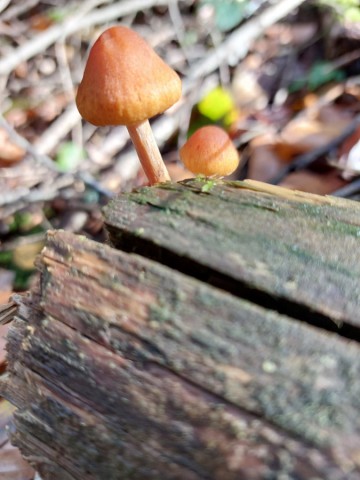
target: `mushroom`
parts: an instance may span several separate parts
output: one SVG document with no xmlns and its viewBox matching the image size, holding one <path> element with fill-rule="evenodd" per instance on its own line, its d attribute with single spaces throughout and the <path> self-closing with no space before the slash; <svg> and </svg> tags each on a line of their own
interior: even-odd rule
<svg viewBox="0 0 360 480">
<path fill-rule="evenodd" d="M 82 80 L 79 86 L 76 98 L 76 103 L 79 111 L 83 118 L 96 126 L 115 125 L 126 125 L 145 172 L 151 184 L 169 181 L 170 179 L 152 132 L 148 119 L 163 112 L 177 101 L 181 95 L 181 80 L 175 71 L 171 69 L 137 33 L 125 26 L 116 26 L 108 29 L 101 34 L 91 49 Z"/>
<path fill-rule="evenodd" d="M 212 125 L 199 128 L 187 141 L 180 149 L 180 158 L 188 170 L 195 174 L 199 174 L 207 176 L 216 176 L 220 177 L 229 175 L 235 171 L 239 164 L 239 154 L 227 133 L 222 128 Z"/>
</svg>

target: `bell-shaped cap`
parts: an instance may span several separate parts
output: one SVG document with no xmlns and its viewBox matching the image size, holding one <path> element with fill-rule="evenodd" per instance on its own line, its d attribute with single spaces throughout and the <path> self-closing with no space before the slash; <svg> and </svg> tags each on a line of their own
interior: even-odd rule
<svg viewBox="0 0 360 480">
<path fill-rule="evenodd" d="M 126 27 L 116 26 L 108 29 L 100 36 L 91 49 L 82 80 L 79 86 L 76 98 L 76 103 L 79 111 L 83 118 L 96 126 L 113 125 L 134 125 L 163 112 L 177 101 L 181 95 L 181 81 L 179 77 L 136 32 Z"/>
<path fill-rule="evenodd" d="M 201 174 L 207 176 L 225 176 L 229 175 L 235 171 L 239 164 L 239 154 L 233 143 L 227 133 L 222 128 L 211 125 L 200 128 L 196 131 L 180 149 L 180 158 L 188 170 L 195 174 Z"/>
</svg>

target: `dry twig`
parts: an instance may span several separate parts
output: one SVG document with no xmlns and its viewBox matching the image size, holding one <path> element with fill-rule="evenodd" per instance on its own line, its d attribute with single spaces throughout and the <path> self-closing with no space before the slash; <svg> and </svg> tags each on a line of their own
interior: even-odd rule
<svg viewBox="0 0 360 480">
<path fill-rule="evenodd" d="M 36 36 L 16 49 L 12 49 L 6 57 L 0 60 L 0 75 L 9 75 L 14 68 L 24 61 L 28 60 L 39 53 L 44 51 L 58 40 L 86 28 L 96 25 L 102 24 L 123 16 L 139 11 L 150 8 L 156 5 L 167 5 L 171 0 L 132 0 L 117 2 L 106 7 L 101 8 L 84 15 L 84 11 L 94 10 L 97 5 L 107 2 L 105 0 L 91 0 L 82 5 L 81 10 L 71 16 L 71 18 L 59 24 L 54 25 Z"/>
<path fill-rule="evenodd" d="M 260 14 L 247 22 L 236 30 L 224 41 L 220 47 L 216 49 L 204 59 L 195 64 L 190 71 L 183 90 L 187 93 L 193 86 L 194 80 L 204 77 L 216 70 L 225 61 L 234 66 L 239 60 L 245 57 L 253 41 L 259 37 L 263 33 L 265 29 L 272 25 L 298 7 L 305 0 L 282 0 L 270 6 Z"/>
</svg>

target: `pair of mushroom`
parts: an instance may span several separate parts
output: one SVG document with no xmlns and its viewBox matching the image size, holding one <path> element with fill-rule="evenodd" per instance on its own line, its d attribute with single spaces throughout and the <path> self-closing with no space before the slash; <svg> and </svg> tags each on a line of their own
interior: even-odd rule
<svg viewBox="0 0 360 480">
<path fill-rule="evenodd" d="M 116 26 L 108 29 L 100 36 L 91 49 L 82 80 L 79 86 L 76 99 L 78 109 L 83 118 L 96 126 L 115 125 L 126 125 L 150 184 L 171 181 L 152 133 L 148 119 L 163 112 L 179 100 L 181 93 L 181 80 L 175 71 L 171 69 L 137 33 L 126 27 Z M 196 131 L 180 150 L 180 157 L 187 168 L 194 173 L 209 176 L 225 176 L 233 172 L 238 165 L 239 160 L 238 153 L 225 131 L 215 126 L 207 126 Z"/>
</svg>

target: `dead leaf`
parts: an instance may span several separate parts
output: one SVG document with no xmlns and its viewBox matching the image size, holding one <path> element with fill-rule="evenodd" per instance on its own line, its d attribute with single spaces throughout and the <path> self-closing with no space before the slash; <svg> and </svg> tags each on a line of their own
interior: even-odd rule
<svg viewBox="0 0 360 480">
<path fill-rule="evenodd" d="M 14 75 L 15 73 L 16 77 L 23 79 L 27 77 L 29 72 L 29 67 L 27 62 L 21 62 L 14 70 Z"/>
<path fill-rule="evenodd" d="M 48 122 L 52 121 L 59 116 L 68 103 L 68 97 L 65 93 L 60 93 L 60 94 L 52 96 L 45 101 L 44 101 L 39 105 L 32 109 L 30 111 L 34 118 L 40 117 L 43 121 Z"/>
<path fill-rule="evenodd" d="M 34 30 L 39 31 L 43 31 L 49 28 L 54 23 L 52 19 L 49 15 L 45 15 L 40 13 L 36 15 L 33 15 L 30 19 L 30 27 Z"/>
<path fill-rule="evenodd" d="M 285 45 L 291 44 L 295 46 L 302 45 L 313 39 L 316 33 L 318 26 L 315 22 L 313 23 L 308 23 L 288 24 L 279 22 L 267 28 L 265 33 L 266 37 L 275 42 Z"/>
<path fill-rule="evenodd" d="M 318 148 L 328 143 L 341 132 L 334 126 L 327 126 L 316 120 L 302 119 L 298 119 L 289 123 L 287 127 L 282 131 L 281 136 L 284 141 L 289 144 L 292 144 L 299 154 L 307 152 Z"/>
<path fill-rule="evenodd" d="M 344 94 L 350 97 L 351 104 L 355 105 L 354 104 L 354 100 L 356 101 L 360 101 L 360 85 L 355 81 L 354 83 L 351 78 L 349 79 L 344 88 Z"/>
<path fill-rule="evenodd" d="M 303 153 L 322 147 L 341 134 L 341 133 L 348 125 L 352 119 L 348 112 L 344 112 L 344 109 L 340 109 L 333 105 L 326 105 L 319 109 L 310 108 L 307 114 L 291 121 L 281 132 L 281 137 L 284 142 L 292 146 L 298 154 Z"/>
<path fill-rule="evenodd" d="M 15 164 L 19 162 L 24 158 L 26 151 L 20 147 L 16 144 L 12 142 L 7 133 L 4 129 L 0 128 L 0 167 L 10 167 Z"/>
<path fill-rule="evenodd" d="M 235 104 L 240 111 L 245 110 L 259 110 L 264 109 L 268 102 L 268 98 L 266 93 L 259 84 L 256 72 L 245 70 L 242 65 L 236 69 L 232 82 L 232 91 Z"/>
<path fill-rule="evenodd" d="M 262 135 L 252 140 L 249 145 L 249 155 L 248 178 L 261 181 L 268 181 L 276 175 L 292 158 L 296 152 L 293 151 L 292 146 L 283 142 L 280 137 L 274 134 L 265 134 L 267 135 Z"/>
<path fill-rule="evenodd" d="M 31 113 L 28 106 L 24 107 L 13 107 L 8 111 L 6 115 L 6 119 L 13 127 L 17 129 L 25 125 L 31 117 Z"/>
<path fill-rule="evenodd" d="M 346 183 L 338 174 L 335 169 L 327 173 L 317 173 L 306 170 L 299 171 L 289 174 L 280 185 L 287 188 L 320 195 L 330 194 L 345 185 Z"/>
<path fill-rule="evenodd" d="M 9 298 L 12 294 L 13 292 L 9 290 L 10 291 L 0 291 L 0 305 L 6 304 L 8 302 Z"/>
</svg>

